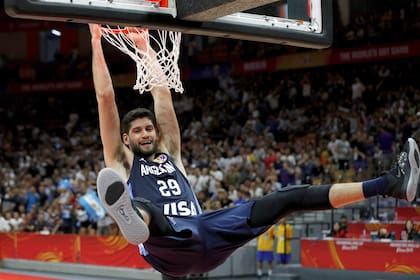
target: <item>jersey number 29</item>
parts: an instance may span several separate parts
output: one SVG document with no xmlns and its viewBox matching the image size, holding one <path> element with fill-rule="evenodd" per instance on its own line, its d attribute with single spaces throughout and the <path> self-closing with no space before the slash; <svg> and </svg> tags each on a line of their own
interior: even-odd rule
<svg viewBox="0 0 420 280">
<path fill-rule="evenodd" d="M 168 179 L 167 181 L 159 180 L 158 179 L 157 183 L 159 187 L 159 190 L 162 196 L 167 197 L 173 196 L 177 196 L 181 195 L 181 189 L 177 181 L 173 179 Z"/>
</svg>

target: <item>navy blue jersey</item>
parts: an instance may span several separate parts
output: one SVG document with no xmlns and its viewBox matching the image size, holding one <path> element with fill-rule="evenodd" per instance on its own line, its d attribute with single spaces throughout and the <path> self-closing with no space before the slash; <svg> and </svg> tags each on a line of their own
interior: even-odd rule
<svg viewBox="0 0 420 280">
<path fill-rule="evenodd" d="M 132 169 L 130 176 L 128 180 L 128 185 L 131 190 L 132 197 L 141 197 L 147 199 L 160 208 L 165 216 L 194 216 L 201 213 L 201 209 L 190 185 L 184 174 L 180 171 L 172 160 L 167 154 L 161 153 L 156 156 L 154 160 L 150 161 L 136 155 L 135 154 Z"/>
<path fill-rule="evenodd" d="M 165 154 L 159 154 L 155 159 L 151 161 L 135 156 L 128 184 L 132 197 L 141 197 L 149 200 L 161 209 L 176 232 L 187 230 L 191 232 L 191 237 L 159 236 L 152 236 L 143 244 L 139 244 L 140 252 L 149 263 L 157 270 L 165 274 L 176 277 L 207 272 L 221 264 L 238 248 L 265 231 L 269 227 L 249 228 L 248 221 L 254 203 L 253 201 L 231 208 L 225 208 L 214 212 L 202 213 L 194 193 L 184 175 L 176 166 L 170 157 Z"/>
</svg>

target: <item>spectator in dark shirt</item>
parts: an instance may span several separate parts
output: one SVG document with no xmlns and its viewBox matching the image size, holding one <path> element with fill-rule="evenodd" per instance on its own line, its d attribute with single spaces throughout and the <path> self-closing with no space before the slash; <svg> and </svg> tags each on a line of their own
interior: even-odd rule
<svg viewBox="0 0 420 280">
<path fill-rule="evenodd" d="M 348 220 L 347 216 L 343 214 L 343 216 L 342 214 L 339 221 L 340 227 L 341 229 L 347 232 L 348 230 Z"/>
<path fill-rule="evenodd" d="M 217 192 L 217 200 L 219 200 L 222 208 L 229 207 L 231 207 L 233 205 L 233 201 L 228 197 L 228 194 L 226 190 L 222 188 L 219 188 Z"/>
<path fill-rule="evenodd" d="M 348 231 L 341 227 L 339 222 L 335 222 L 332 228 L 330 234 L 329 232 L 328 237 L 339 238 L 346 238 L 348 237 L 347 232 Z"/>
<path fill-rule="evenodd" d="M 401 240 L 415 240 L 417 239 L 419 234 L 417 230 L 415 228 L 412 220 L 407 220 L 405 224 L 403 232 L 401 236 Z"/>
</svg>

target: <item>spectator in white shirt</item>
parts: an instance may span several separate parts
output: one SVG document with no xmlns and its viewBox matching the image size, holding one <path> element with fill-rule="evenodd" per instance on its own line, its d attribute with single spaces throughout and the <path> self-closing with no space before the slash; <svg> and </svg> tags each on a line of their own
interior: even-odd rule
<svg viewBox="0 0 420 280">
<path fill-rule="evenodd" d="M 0 232 L 9 232 L 11 231 L 11 227 L 7 220 L 1 215 L 3 214 L 0 214 Z"/>
</svg>

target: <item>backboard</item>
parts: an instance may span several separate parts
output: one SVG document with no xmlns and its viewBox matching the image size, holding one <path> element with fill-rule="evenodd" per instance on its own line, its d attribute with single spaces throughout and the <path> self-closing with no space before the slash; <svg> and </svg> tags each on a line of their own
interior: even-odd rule
<svg viewBox="0 0 420 280">
<path fill-rule="evenodd" d="M 184 33 L 273 43 L 320 49 L 329 47 L 332 43 L 333 19 L 333 0 L 284 0 L 280 1 L 270 0 L 4 0 L 5 10 L 8 15 L 13 17 L 40 20 L 59 21 L 83 23 L 99 23 L 117 26 L 141 26 L 152 29 L 165 29 Z"/>
</svg>

